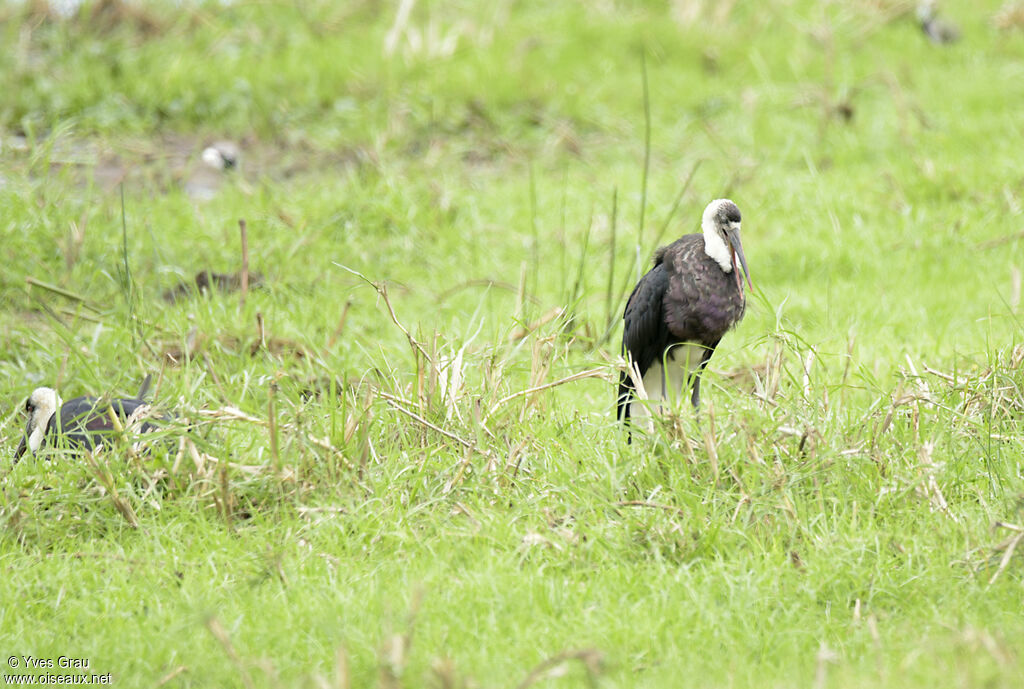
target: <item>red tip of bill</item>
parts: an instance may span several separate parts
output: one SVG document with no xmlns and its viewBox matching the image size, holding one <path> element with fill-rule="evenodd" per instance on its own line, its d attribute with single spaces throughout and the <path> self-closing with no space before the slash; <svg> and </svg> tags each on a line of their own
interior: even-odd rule
<svg viewBox="0 0 1024 689">
<path fill-rule="evenodd" d="M 745 298 L 745 294 L 743 289 L 736 258 L 736 252 L 730 246 L 731 260 L 734 275 L 738 290 L 740 290 L 741 298 Z"/>
<path fill-rule="evenodd" d="M 734 248 L 730 247 L 732 265 L 738 290 L 741 292 L 741 296 L 745 297 L 744 291 L 742 285 L 742 279 L 739 274 L 739 267 L 736 258 L 738 257 Z M 750 288 L 750 291 L 753 292 L 753 287 L 751 279 L 749 275 L 746 275 L 747 282 Z"/>
</svg>

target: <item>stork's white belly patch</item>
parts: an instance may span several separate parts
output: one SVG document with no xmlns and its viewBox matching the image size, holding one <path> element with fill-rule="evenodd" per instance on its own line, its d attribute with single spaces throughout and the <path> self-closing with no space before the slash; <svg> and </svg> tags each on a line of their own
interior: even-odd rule
<svg viewBox="0 0 1024 689">
<path fill-rule="evenodd" d="M 653 362 L 643 377 L 643 384 L 649 400 L 647 403 L 653 411 L 662 406 L 674 407 L 679 405 L 681 400 L 689 400 L 690 392 L 692 388 L 692 375 L 700 364 L 707 349 L 699 345 L 678 345 L 664 359 Z"/>
</svg>

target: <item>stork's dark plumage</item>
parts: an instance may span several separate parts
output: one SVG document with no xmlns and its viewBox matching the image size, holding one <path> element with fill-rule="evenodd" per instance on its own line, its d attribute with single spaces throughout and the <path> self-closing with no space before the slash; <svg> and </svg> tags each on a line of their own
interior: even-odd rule
<svg viewBox="0 0 1024 689">
<path fill-rule="evenodd" d="M 721 199 L 711 202 L 703 213 L 701 234 L 686 235 L 656 252 L 653 267 L 637 284 L 627 303 L 624 314 L 623 353 L 639 378 L 649 401 L 638 400 L 633 378 L 626 372 L 620 374 L 617 403 L 617 418 L 628 423 L 631 417 L 645 417 L 665 403 L 670 403 L 692 385 L 691 403 L 699 408 L 700 376 L 724 334 L 739 322 L 744 312 L 745 300 L 739 269 L 743 271 L 752 290 L 752 284 L 740 240 L 741 213 L 731 200 Z"/>
<path fill-rule="evenodd" d="M 60 446 L 61 440 L 70 448 L 92 450 L 98 445 L 109 442 L 116 429 L 108 411 L 112 408 L 124 428 L 146 417 L 150 408 L 145 398 L 151 379 L 147 374 L 135 398 L 118 398 L 106 402 L 100 398 L 85 396 L 75 398 L 63 403 L 55 390 L 45 387 L 38 388 L 32 392 L 25 404 L 28 419 L 24 435 L 15 453 L 16 462 L 27 450 L 33 454 L 46 444 Z M 156 426 L 144 420 L 136 431 L 143 433 L 155 430 Z"/>
</svg>

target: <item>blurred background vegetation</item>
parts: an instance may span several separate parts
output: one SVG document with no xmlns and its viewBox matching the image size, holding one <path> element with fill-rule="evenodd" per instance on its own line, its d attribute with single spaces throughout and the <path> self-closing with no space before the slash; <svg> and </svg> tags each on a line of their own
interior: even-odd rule
<svg viewBox="0 0 1024 689">
<path fill-rule="evenodd" d="M 24 428 L 23 400 L 35 385 L 57 385 L 65 395 L 133 392 L 145 372 L 156 372 L 156 400 L 196 424 L 196 455 L 160 453 L 141 466 L 114 452 L 100 466 L 67 457 L 3 465 L 2 598 L 29 602 L 0 612 L 0 640 L 12 653 L 83 654 L 121 683 L 156 686 L 458 686 L 959 686 L 1016 687 L 1024 634 L 1019 621 L 1022 470 L 1020 309 L 1024 194 L 1024 4 L 1016 0 L 927 4 L 900 0 L 734 0 L 173 2 L 94 1 L 82 3 L 0 2 L 0 350 L 2 447 L 13 450 Z M 623 301 L 658 245 L 697 229 L 705 203 L 727 195 L 744 211 L 744 245 L 757 289 L 742 325 L 722 342 L 707 378 L 705 417 L 676 416 L 649 441 L 626 448 L 614 421 L 613 390 Z M 238 291 L 243 218 L 253 289 Z M 195 285 L 205 270 L 227 276 L 207 297 Z M 221 170 L 216 151 L 238 151 Z"/>
</svg>

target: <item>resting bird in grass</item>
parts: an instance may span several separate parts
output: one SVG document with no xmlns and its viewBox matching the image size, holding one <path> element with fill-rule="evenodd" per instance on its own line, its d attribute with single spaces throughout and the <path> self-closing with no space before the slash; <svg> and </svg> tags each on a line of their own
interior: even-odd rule
<svg viewBox="0 0 1024 689">
<path fill-rule="evenodd" d="M 749 287 L 753 289 L 740 239 L 741 213 L 731 200 L 719 199 L 711 202 L 702 214 L 702 234 L 689 234 L 656 252 L 653 267 L 636 285 L 625 307 L 622 350 L 633 373 L 620 372 L 617 402 L 617 418 L 628 425 L 631 418 L 650 418 L 650 413 L 670 404 L 692 386 L 691 402 L 696 410 L 700 402 L 700 376 L 725 333 L 739 322 L 744 312 L 745 298 L 739 267 L 744 271 Z M 638 399 L 634 378 L 640 379 L 648 400 Z"/>
<path fill-rule="evenodd" d="M 81 450 L 93 450 L 98 445 L 111 442 L 116 430 L 110 414 L 112 408 L 123 428 L 127 428 L 148 415 L 151 406 L 144 400 L 152 377 L 147 375 L 136 398 L 117 398 L 107 402 L 99 398 L 84 396 L 63 402 L 55 390 L 47 387 L 41 387 L 34 390 L 25 403 L 28 419 L 24 435 L 15 452 L 15 462 L 27 451 L 33 454 L 45 445 L 61 447 L 63 442 L 70 448 Z M 155 425 L 144 421 L 136 431 L 143 433 L 156 429 Z"/>
</svg>

